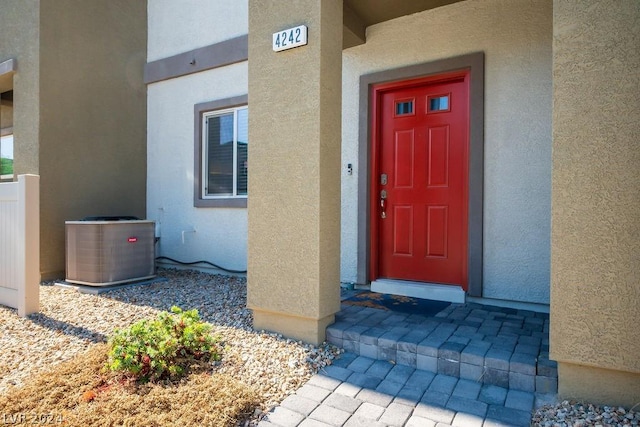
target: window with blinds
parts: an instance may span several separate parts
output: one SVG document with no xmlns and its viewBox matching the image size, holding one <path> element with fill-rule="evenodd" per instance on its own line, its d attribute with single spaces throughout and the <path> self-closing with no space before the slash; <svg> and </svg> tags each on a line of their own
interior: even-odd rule
<svg viewBox="0 0 640 427">
<path fill-rule="evenodd" d="M 203 116 L 203 141 L 207 143 L 202 144 L 203 152 L 202 158 L 203 164 L 202 170 L 203 176 L 203 198 L 236 197 L 247 197 L 248 167 L 248 111 L 247 106 L 206 113 Z"/>
</svg>

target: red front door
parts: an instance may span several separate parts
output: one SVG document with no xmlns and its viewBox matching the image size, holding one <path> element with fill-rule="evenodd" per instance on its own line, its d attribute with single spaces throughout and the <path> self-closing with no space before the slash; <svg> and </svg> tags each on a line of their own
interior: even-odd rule
<svg viewBox="0 0 640 427">
<path fill-rule="evenodd" d="M 372 190 L 372 230 L 376 235 L 372 237 L 372 278 L 391 278 L 436 283 L 461 285 L 466 291 L 467 285 L 467 230 L 469 118 L 468 73 L 457 74 L 376 87 L 374 136 Z"/>
</svg>

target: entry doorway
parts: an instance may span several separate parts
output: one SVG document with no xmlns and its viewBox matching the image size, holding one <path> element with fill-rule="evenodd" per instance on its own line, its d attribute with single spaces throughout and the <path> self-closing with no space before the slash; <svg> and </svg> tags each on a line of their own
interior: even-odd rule
<svg viewBox="0 0 640 427">
<path fill-rule="evenodd" d="M 370 279 L 392 279 L 460 286 L 464 291 L 468 291 L 469 189 L 470 114 L 469 74 L 468 70 L 397 82 L 372 85 L 371 161 L 370 206 Z"/>
</svg>

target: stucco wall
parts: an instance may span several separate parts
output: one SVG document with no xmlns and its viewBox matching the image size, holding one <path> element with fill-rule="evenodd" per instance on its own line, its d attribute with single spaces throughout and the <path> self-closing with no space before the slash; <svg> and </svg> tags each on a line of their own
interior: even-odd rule
<svg viewBox="0 0 640 427">
<path fill-rule="evenodd" d="M 247 208 L 226 208 L 194 207 L 194 105 L 247 94 L 247 63 L 243 62 L 190 75 L 166 80 L 148 85 L 148 144 L 147 217 L 159 221 L 159 255 L 185 261 L 205 260 L 232 270 L 245 270 L 247 263 Z M 149 37 L 147 61 L 151 62 L 247 34 L 248 28 L 248 8 L 246 0 L 223 0 L 212 3 L 206 0 L 188 0 L 177 6 L 174 0 L 148 0 L 148 17 Z"/>
<path fill-rule="evenodd" d="M 201 103 L 247 94 L 247 61 L 237 64 L 148 85 L 148 157 L 147 206 L 148 218 L 160 222 L 159 254 L 183 261 L 205 260 L 233 270 L 246 270 L 247 255 L 247 210 L 243 208 L 194 208 L 194 105 Z M 184 231 L 184 243 L 182 237 Z"/>
<path fill-rule="evenodd" d="M 341 306 L 339 301 L 340 175 L 340 95 L 342 28 L 342 0 L 302 0 L 295 2 L 274 2 L 270 0 L 250 0 L 249 66 L 249 98 L 250 102 L 249 135 L 256 143 L 250 146 L 249 205 L 249 260 L 247 305 L 254 312 L 254 327 L 279 331 L 288 336 L 317 344 L 325 340 L 325 329 Z M 271 50 L 271 34 L 284 28 L 301 24 L 308 25 L 310 37 L 307 46 L 276 53 Z"/>
<path fill-rule="evenodd" d="M 248 30 L 248 11 L 247 0 L 217 0 L 213 3 L 209 0 L 182 0 L 178 3 L 174 0 L 148 0 L 148 23 L 149 29 L 148 62 L 164 58 L 246 34 Z"/>
<path fill-rule="evenodd" d="M 551 357 L 562 363 L 637 373 L 635 387 L 629 388 L 599 380 L 602 374 L 591 374 L 585 369 L 580 370 L 583 379 L 560 376 L 560 392 L 565 395 L 580 393 L 580 397 L 611 390 L 632 405 L 640 401 L 640 329 L 638 323 L 640 300 L 640 164 L 640 98 L 638 90 L 640 86 L 640 49 L 640 3 L 632 0 L 584 1 L 579 3 L 554 1 L 554 64 L 553 193 L 551 331 Z M 580 381 L 599 385 L 597 389 L 580 388 Z"/>
<path fill-rule="evenodd" d="M 357 204 L 359 195 L 357 191 L 358 174 L 366 173 L 367 165 L 358 164 L 358 103 L 359 77 L 364 74 L 481 51 L 485 51 L 485 104 L 484 297 L 542 303 L 549 303 L 550 226 L 551 88 L 552 5 L 549 0 L 470 0 L 368 27 L 366 44 L 345 50 L 343 57 L 343 90 L 342 275 L 342 281 L 357 281 Z M 343 172 L 349 162 L 354 165 L 354 174 L 350 177 Z"/>
<path fill-rule="evenodd" d="M 60 276 L 64 270 L 65 256 L 64 221 L 91 215 L 132 215 L 141 217 L 145 216 L 146 144 L 146 92 L 142 80 L 146 46 L 146 3 L 126 0 L 41 0 L 40 26 L 40 141 L 39 146 L 41 185 L 41 269 L 44 277 Z"/>
<path fill-rule="evenodd" d="M 38 150 L 39 126 L 39 26 L 40 12 L 37 0 L 3 0 L 0 4 L 0 62 L 14 58 L 17 62 L 17 70 L 13 78 L 14 97 L 13 106 L 14 158 L 14 173 L 19 174 L 31 173 L 39 174 L 39 154 Z"/>
</svg>

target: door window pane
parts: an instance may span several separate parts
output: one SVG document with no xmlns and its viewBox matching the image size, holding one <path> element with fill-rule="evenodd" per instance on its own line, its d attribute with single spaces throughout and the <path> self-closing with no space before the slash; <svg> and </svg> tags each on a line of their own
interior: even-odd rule
<svg viewBox="0 0 640 427">
<path fill-rule="evenodd" d="M 430 97 L 428 101 L 428 112 L 445 111 L 449 111 L 449 95 L 444 95 L 446 96 Z"/>
<path fill-rule="evenodd" d="M 397 116 L 404 115 L 408 115 L 413 114 L 413 101 L 405 101 L 401 102 L 396 102 L 396 114 Z"/>
</svg>

